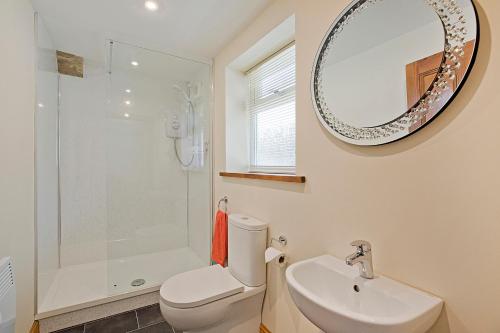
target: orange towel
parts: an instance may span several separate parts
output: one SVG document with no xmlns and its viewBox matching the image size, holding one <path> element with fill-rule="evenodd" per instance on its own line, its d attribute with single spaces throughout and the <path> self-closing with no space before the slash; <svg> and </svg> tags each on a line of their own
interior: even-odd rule
<svg viewBox="0 0 500 333">
<path fill-rule="evenodd" d="M 228 217 L 226 213 L 218 209 L 216 216 L 212 246 L 211 257 L 213 261 L 219 264 L 224 267 L 224 265 L 228 255 Z"/>
</svg>

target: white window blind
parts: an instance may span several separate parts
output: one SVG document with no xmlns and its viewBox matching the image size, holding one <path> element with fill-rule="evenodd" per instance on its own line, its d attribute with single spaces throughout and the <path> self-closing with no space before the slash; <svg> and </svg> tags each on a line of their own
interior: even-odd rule
<svg viewBox="0 0 500 333">
<path fill-rule="evenodd" d="M 295 45 L 292 44 L 258 65 L 247 73 L 249 88 L 249 99 L 248 103 L 250 127 L 250 171 L 271 172 L 295 172 L 295 140 L 296 134 L 295 119 Z"/>
</svg>

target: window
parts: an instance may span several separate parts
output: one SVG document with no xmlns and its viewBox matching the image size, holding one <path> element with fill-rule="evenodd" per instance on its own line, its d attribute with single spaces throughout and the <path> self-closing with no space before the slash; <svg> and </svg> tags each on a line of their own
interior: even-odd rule
<svg viewBox="0 0 500 333">
<path fill-rule="evenodd" d="M 291 44 L 247 72 L 249 92 L 248 96 L 250 156 L 250 172 L 260 172 L 291 173 L 295 172 L 295 139 L 296 135 L 295 98 L 295 45 Z"/>
</svg>

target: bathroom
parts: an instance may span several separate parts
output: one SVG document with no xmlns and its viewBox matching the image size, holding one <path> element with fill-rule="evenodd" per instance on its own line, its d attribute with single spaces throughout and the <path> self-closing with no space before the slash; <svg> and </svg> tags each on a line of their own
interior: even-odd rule
<svg viewBox="0 0 500 333">
<path fill-rule="evenodd" d="M 199 0 L 2 0 L 0 4 L 1 78 L 1 149 L 0 267 L 7 257 L 14 287 L 0 299 L 0 332 L 221 332 L 270 332 L 274 333 L 367 332 L 500 333 L 499 241 L 500 127 L 498 83 L 500 47 L 500 2 L 492 0 L 349 0 L 335 1 L 313 0 Z M 404 83 L 391 86 L 390 73 L 377 66 L 409 54 L 393 77 L 408 81 L 410 71 L 436 52 L 455 53 L 437 60 L 453 64 L 430 74 L 419 68 L 429 94 L 418 93 L 414 101 Z M 441 77 L 453 77 L 453 86 L 443 88 L 430 111 L 419 104 L 440 88 Z M 447 49 L 443 41 L 450 28 L 463 38 L 463 49 Z M 428 30 L 412 36 L 397 52 L 379 54 L 393 44 L 417 27 Z M 393 287 L 414 296 L 393 310 Z M 380 53 L 352 65 L 364 47 Z M 223 269 L 214 259 L 214 249 L 224 249 L 224 238 L 228 252 L 222 254 Z M 249 283 L 238 270 L 258 276 L 259 283 Z M 173 297 L 199 303 L 176 307 Z M 331 63 L 342 62 L 343 66 L 323 68 L 329 55 Z M 268 105 L 280 105 L 267 117 L 263 116 Z M 214 311 L 202 318 L 202 305 Z M 380 114 L 390 117 L 374 124 Z M 8 319 L 13 304 L 15 321 Z"/>
</svg>

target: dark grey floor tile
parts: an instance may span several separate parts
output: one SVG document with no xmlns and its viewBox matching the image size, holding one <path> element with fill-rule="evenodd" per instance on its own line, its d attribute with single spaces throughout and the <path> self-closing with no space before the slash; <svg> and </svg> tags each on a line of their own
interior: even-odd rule
<svg viewBox="0 0 500 333">
<path fill-rule="evenodd" d="M 137 319 L 135 311 L 131 311 L 106 318 L 96 321 L 85 324 L 85 333 L 123 333 L 134 330 L 138 328 Z"/>
<path fill-rule="evenodd" d="M 142 328 L 133 332 L 134 333 L 174 333 L 174 332 L 170 326 L 165 322 L 161 322 L 161 323 L 156 324 Z"/>
<path fill-rule="evenodd" d="M 139 328 L 140 328 L 165 321 L 161 313 L 160 308 L 158 303 L 154 305 L 142 308 L 136 310 L 139 324 Z"/>
<path fill-rule="evenodd" d="M 83 333 L 84 331 L 84 325 L 79 325 L 74 327 L 68 328 L 61 330 L 53 332 L 54 333 Z"/>
</svg>

